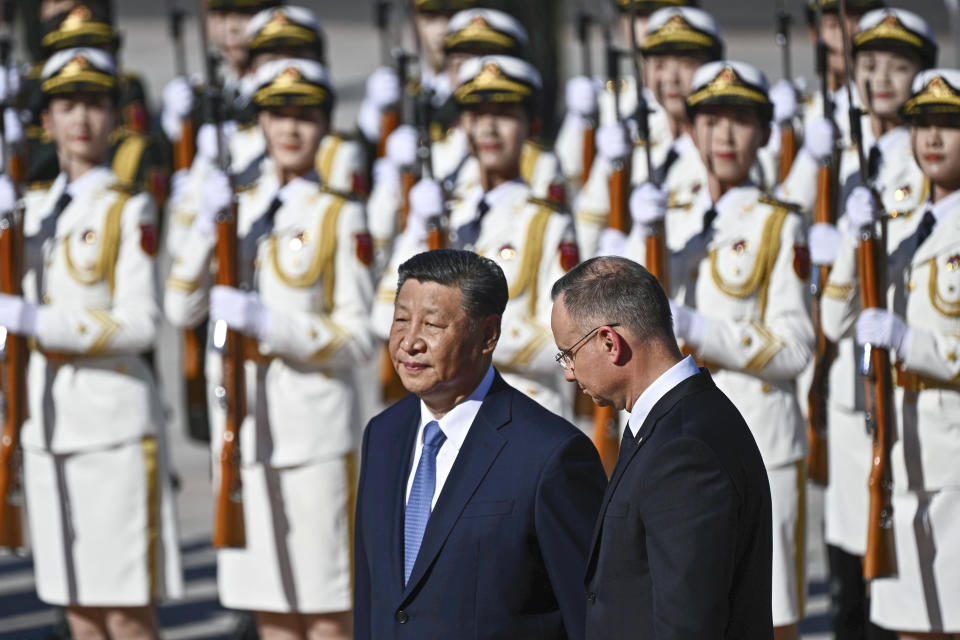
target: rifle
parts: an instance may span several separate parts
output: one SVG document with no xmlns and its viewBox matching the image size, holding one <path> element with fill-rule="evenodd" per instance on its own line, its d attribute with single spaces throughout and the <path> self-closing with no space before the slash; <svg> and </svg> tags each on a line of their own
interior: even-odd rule
<svg viewBox="0 0 960 640">
<path fill-rule="evenodd" d="M 593 19 L 587 11 L 581 8 L 577 15 L 577 32 L 581 53 L 581 69 L 585 77 L 592 80 L 592 61 L 590 49 L 590 26 Z M 582 163 L 582 169 L 581 184 L 586 183 L 589 178 L 596 152 L 596 144 L 595 140 L 597 124 L 595 120 L 589 120 L 586 124 L 583 134 Z"/>
<path fill-rule="evenodd" d="M 617 412 L 611 406 L 594 406 L 593 415 L 593 440 L 608 476 L 612 474 L 619 452 L 619 428 Z M 609 180 L 610 208 L 608 226 L 628 234 L 630 219 L 627 209 L 627 200 L 630 176 L 629 167 L 630 156 L 615 164 Z M 621 122 L 619 102 L 619 62 L 620 52 L 613 46 L 610 27 L 605 25 L 604 32 L 606 62 L 607 90 L 612 91 L 616 121 Z"/>
<path fill-rule="evenodd" d="M 393 7 L 390 0 L 377 0 L 374 4 L 375 24 L 379 36 L 382 64 L 387 65 L 394 61 L 400 75 L 401 90 L 405 90 L 406 79 L 405 74 L 405 59 L 401 60 L 396 56 L 390 43 L 390 13 Z M 386 151 L 386 140 L 389 136 L 400 124 L 402 116 L 399 108 L 391 108 L 383 114 L 380 140 L 377 142 L 376 157 L 380 158 L 384 156 Z"/>
<path fill-rule="evenodd" d="M 828 483 L 828 468 L 827 401 L 829 393 L 829 372 L 837 353 L 837 346 L 824 335 L 821 325 L 821 308 L 822 286 L 828 281 L 830 266 L 820 265 L 813 270 L 810 286 L 812 297 L 812 315 L 816 339 L 813 376 L 808 395 L 808 415 L 807 434 L 809 450 L 806 460 L 808 478 L 816 484 L 824 486 Z M 814 212 L 814 223 L 836 223 L 836 200 L 838 189 L 838 161 L 835 156 L 831 161 L 818 167 L 817 196 Z M 817 37 L 815 47 L 817 72 L 821 83 L 821 91 L 824 108 L 824 117 L 832 121 L 834 114 L 834 106 L 829 93 L 827 82 L 827 47 L 822 38 L 821 22 L 822 8 L 819 0 L 816 4 L 816 18 L 815 25 Z"/>
<path fill-rule="evenodd" d="M 246 542 L 240 470 L 240 449 L 239 430 L 246 411 L 243 352 L 241 335 L 228 327 L 224 321 L 218 319 L 213 328 L 213 347 L 220 353 L 222 362 L 222 378 L 214 393 L 225 415 L 225 421 L 219 458 L 219 484 L 217 491 L 213 537 L 213 548 L 245 548 Z M 217 215 L 216 271 L 215 280 L 216 285 L 239 287 L 237 224 L 237 207 L 235 199 L 232 204 Z M 221 125 L 223 121 L 223 101 L 216 77 L 217 55 L 210 50 L 203 25 L 207 22 L 205 3 L 201 0 L 199 4 L 201 42 L 205 57 L 206 95 L 207 119 L 214 125 L 217 136 L 218 164 L 221 170 L 229 173 L 229 160 Z"/>
<path fill-rule="evenodd" d="M 20 481 L 20 465 L 19 434 L 27 413 L 26 385 L 27 347 L 25 339 L 10 332 L 4 327 L 0 327 L 0 360 L 2 380 L 2 393 L 0 397 L 0 410 L 3 420 L 0 436 L 0 549 L 19 551 L 24 548 L 23 531 L 23 502 Z M 17 296 L 22 296 L 23 258 L 23 230 L 22 209 L 18 207 L 0 218 L 0 293 Z M 0 72 L 6 73 L 8 58 L 11 46 L 8 9 L 13 4 L 4 2 L 0 14 Z M 2 121 L 2 111 L 7 105 L 0 105 L 0 147 L 6 151 L 6 136 Z M 6 173 L 10 167 L 4 167 Z M 4 153 L 6 159 L 10 154 Z"/>
<path fill-rule="evenodd" d="M 431 102 L 426 90 L 422 89 L 415 102 L 415 121 L 418 134 L 418 147 L 417 151 L 420 179 L 433 179 L 431 142 L 429 130 Z M 443 214 L 430 218 L 427 223 L 428 234 L 427 238 L 428 250 L 434 250 L 446 248 L 448 244 L 447 231 L 447 222 Z"/>
<path fill-rule="evenodd" d="M 863 562 L 864 580 L 870 581 L 876 578 L 897 575 L 897 562 L 894 541 L 890 452 L 893 436 L 893 392 L 889 351 L 865 343 L 860 366 L 866 388 L 866 424 L 873 437 L 872 465 L 868 481 L 869 503 L 867 546 Z M 861 228 L 858 255 L 861 303 L 863 309 L 884 307 L 886 290 L 885 272 L 887 262 L 886 247 L 886 220 L 882 218 L 878 234 L 875 224 Z M 851 56 L 846 29 L 841 29 L 844 49 L 845 73 L 850 101 L 849 111 L 851 135 L 857 149 L 861 184 L 866 185 L 868 178 L 864 152 L 859 108 L 854 105 L 850 83 Z M 840 0 L 842 24 L 847 24 L 847 0 Z"/>
<path fill-rule="evenodd" d="M 782 0 L 777 12 L 777 27 L 776 42 L 781 51 L 782 61 L 783 78 L 792 84 L 792 69 L 790 47 L 790 26 L 792 19 L 787 0 Z M 780 125 L 781 142 L 778 171 L 778 182 L 782 182 L 788 177 L 798 150 L 796 132 L 791 123 L 784 123 Z"/>
<path fill-rule="evenodd" d="M 185 51 L 182 35 L 182 22 L 186 12 L 177 4 L 176 0 L 168 0 L 169 31 L 174 50 L 176 74 L 180 77 L 186 77 L 187 73 Z M 183 119 L 180 138 L 174 144 L 173 169 L 177 171 L 190 168 L 195 154 L 195 134 L 193 121 L 190 117 Z"/>
</svg>

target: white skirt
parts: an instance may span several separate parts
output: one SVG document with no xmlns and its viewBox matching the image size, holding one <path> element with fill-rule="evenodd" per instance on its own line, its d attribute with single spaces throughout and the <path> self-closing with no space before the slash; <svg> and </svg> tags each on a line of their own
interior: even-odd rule
<svg viewBox="0 0 960 640">
<path fill-rule="evenodd" d="M 218 584 L 221 603 L 228 608 L 259 611 L 314 614 L 348 611 L 352 608 L 352 536 L 356 478 L 353 454 L 316 463 L 280 469 L 256 465 L 243 466 L 241 473 L 247 547 L 243 549 L 223 549 L 218 552 Z"/>
<path fill-rule="evenodd" d="M 804 462 L 800 461 L 767 470 L 771 493 L 773 534 L 772 573 L 772 617 L 774 626 L 784 626 L 797 623 L 803 616 L 806 589 L 805 560 L 805 521 L 806 503 Z"/>
<path fill-rule="evenodd" d="M 871 467 L 872 449 L 872 438 L 866 431 L 864 413 L 830 407 L 828 411 L 829 432 L 828 437 L 828 484 L 824 497 L 825 542 L 851 554 L 861 556 L 865 553 L 869 502 L 867 483 Z"/>
<path fill-rule="evenodd" d="M 175 507 L 164 456 L 153 437 L 140 441 L 125 443 L 106 449 L 59 454 L 24 448 L 24 485 L 38 597 L 46 603 L 63 606 L 120 607 L 145 606 L 166 598 L 183 597 L 183 580 L 175 518 Z"/>
<path fill-rule="evenodd" d="M 899 575 L 895 578 L 879 579 L 872 582 L 871 620 L 879 626 L 897 631 L 920 632 L 960 633 L 960 489 L 944 489 L 934 492 L 903 492 L 893 494 L 895 543 Z"/>
</svg>

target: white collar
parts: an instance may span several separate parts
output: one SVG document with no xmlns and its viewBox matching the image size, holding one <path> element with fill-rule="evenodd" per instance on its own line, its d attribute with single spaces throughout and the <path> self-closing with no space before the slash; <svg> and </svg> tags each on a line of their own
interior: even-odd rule
<svg viewBox="0 0 960 640">
<path fill-rule="evenodd" d="M 518 177 L 514 179 L 501 184 L 487 192 L 483 192 L 482 187 L 478 186 L 475 199 L 478 205 L 481 200 L 485 200 L 490 209 L 494 207 L 507 197 L 514 189 L 525 184 L 522 178 Z"/>
<path fill-rule="evenodd" d="M 728 202 L 736 197 L 745 189 L 752 189 L 756 187 L 749 178 L 739 185 L 726 191 L 715 203 L 713 203 L 708 189 L 704 189 L 700 198 L 700 203 L 703 213 L 713 207 L 719 216 L 722 215 L 724 208 Z"/>
<path fill-rule="evenodd" d="M 880 138 L 876 140 L 875 144 L 881 153 L 883 158 L 894 157 L 898 150 L 897 147 L 905 142 L 904 138 L 909 138 L 909 130 L 904 126 L 899 126 L 883 134 Z"/>
<path fill-rule="evenodd" d="M 935 217 L 938 223 L 942 222 L 950 216 L 955 214 L 955 212 L 960 211 L 960 189 L 934 203 L 929 203 L 928 209 Z"/>
<path fill-rule="evenodd" d="M 311 170 L 304 174 L 293 179 L 279 189 L 276 193 L 275 197 L 281 200 L 281 202 L 285 202 L 294 197 L 300 192 L 316 189 L 317 177 L 315 171 Z"/>
<path fill-rule="evenodd" d="M 491 365 L 479 384 L 469 397 L 454 407 L 441 418 L 436 419 L 422 400 L 420 402 L 420 424 L 418 434 L 418 447 L 422 445 L 426 423 L 436 420 L 448 441 L 454 444 L 458 451 L 462 447 L 468 432 L 478 413 L 485 397 L 491 388 L 494 377 L 494 369 Z"/>
<path fill-rule="evenodd" d="M 104 174 L 109 174 L 110 170 L 105 166 L 101 165 L 90 169 L 78 178 L 71 182 L 67 182 L 68 178 L 64 177 L 66 185 L 65 190 L 72 198 L 76 198 L 82 195 L 88 190 L 105 177 Z"/>
<path fill-rule="evenodd" d="M 689 132 L 684 131 L 679 137 L 673 140 L 672 144 L 673 148 L 678 155 L 679 156 L 683 156 L 689 152 L 698 152 L 696 148 L 693 140 Z"/>
<path fill-rule="evenodd" d="M 683 359 L 658 377 L 651 385 L 644 390 L 631 409 L 628 424 L 634 438 L 638 437 L 639 431 L 650 412 L 660 399 L 664 397 L 667 393 L 686 379 L 695 375 L 700 372 L 692 356 L 688 355 Z"/>
</svg>

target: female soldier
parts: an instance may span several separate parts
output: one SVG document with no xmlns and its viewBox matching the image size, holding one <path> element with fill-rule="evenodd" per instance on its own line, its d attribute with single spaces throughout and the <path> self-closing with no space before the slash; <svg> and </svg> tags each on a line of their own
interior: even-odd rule
<svg viewBox="0 0 960 640">
<path fill-rule="evenodd" d="M 960 474 L 956 463 L 960 450 L 960 364 L 957 357 L 960 345 L 960 143 L 957 115 L 960 111 L 960 71 L 935 69 L 920 73 L 902 113 L 909 125 L 914 157 L 930 183 L 930 196 L 914 232 L 902 242 L 889 261 L 892 308 L 862 310 L 856 323 L 856 342 L 888 349 L 897 356 L 895 400 L 899 431 L 892 451 L 893 495 L 893 520 L 898 576 L 875 580 L 872 585 L 871 620 L 878 625 L 898 631 L 901 640 L 960 638 L 960 591 L 956 577 L 960 571 L 960 553 L 953 542 L 960 536 Z M 867 213 L 878 220 L 878 207 L 871 207 Z"/>
<path fill-rule="evenodd" d="M 267 155 L 252 182 L 239 186 L 238 207 L 240 289 L 211 286 L 211 261 L 216 243 L 215 215 L 229 205 L 234 194 L 225 175 L 216 171 L 205 186 L 201 209 L 176 257 L 167 283 L 166 312 L 172 323 L 185 328 L 199 323 L 209 308 L 210 316 L 245 336 L 247 414 L 240 431 L 246 548 L 218 551 L 219 598 L 225 607 L 256 611 L 262 638 L 346 638 L 350 636 L 351 582 L 350 531 L 356 401 L 349 370 L 371 355 L 372 344 L 367 327 L 373 288 L 368 268 L 373 246 L 365 230 L 363 206 L 323 187 L 314 168 L 315 155 L 330 126 L 334 95 L 324 67 L 312 60 L 288 59 L 269 62 L 258 70 L 253 98 L 267 143 Z M 218 353 L 207 351 L 207 377 L 211 400 L 223 374 Z M 221 443 L 225 415 L 214 400 L 209 403 L 214 443 Z"/>
<path fill-rule="evenodd" d="M 45 131 L 56 144 L 60 174 L 48 191 L 33 191 L 26 197 L 24 298 L 0 296 L 0 324 L 30 340 L 33 347 L 28 366 L 28 415 L 22 434 L 25 484 L 38 594 L 43 601 L 65 607 L 73 638 L 155 638 L 157 633 L 153 607 L 159 598 L 181 596 L 183 589 L 163 435 L 163 415 L 148 356 L 155 338 L 160 311 L 154 268 L 156 245 L 156 213 L 149 194 L 130 192 L 106 166 L 110 134 L 116 123 L 117 78 L 112 58 L 102 51 L 82 48 L 57 52 L 44 66 L 41 85 L 47 104 L 42 116 Z"/>
<path fill-rule="evenodd" d="M 733 400 L 753 432 L 767 468 L 773 503 L 773 620 L 776 638 L 796 638 L 796 624 L 803 615 L 804 581 L 804 423 L 796 397 L 795 380 L 811 356 L 813 337 L 806 286 L 809 270 L 804 218 L 789 206 L 767 197 L 749 178 L 758 150 L 768 142 L 773 106 L 768 98 L 766 78 L 756 69 L 743 63 L 722 61 L 706 64 L 696 72 L 687 102 L 696 145 L 707 174 L 707 188 L 697 201 L 703 227 L 674 258 L 671 273 L 681 294 L 696 311 L 679 303 L 673 308 L 678 337 L 715 371 L 716 384 Z M 635 204 L 641 225 L 661 219 L 666 205 L 654 198 Z"/>
</svg>

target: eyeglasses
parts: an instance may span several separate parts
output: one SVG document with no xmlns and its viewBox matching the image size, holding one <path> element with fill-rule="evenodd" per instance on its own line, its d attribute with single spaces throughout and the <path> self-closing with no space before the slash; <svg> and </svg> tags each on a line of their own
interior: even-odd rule
<svg viewBox="0 0 960 640">
<path fill-rule="evenodd" d="M 563 351 L 558 353 L 555 357 L 556 362 L 566 371 L 573 366 L 575 354 L 573 352 L 577 347 L 588 339 L 600 329 L 604 327 L 619 327 L 620 323 L 610 323 L 597 326 L 582 337 L 569 348 Z"/>
</svg>

